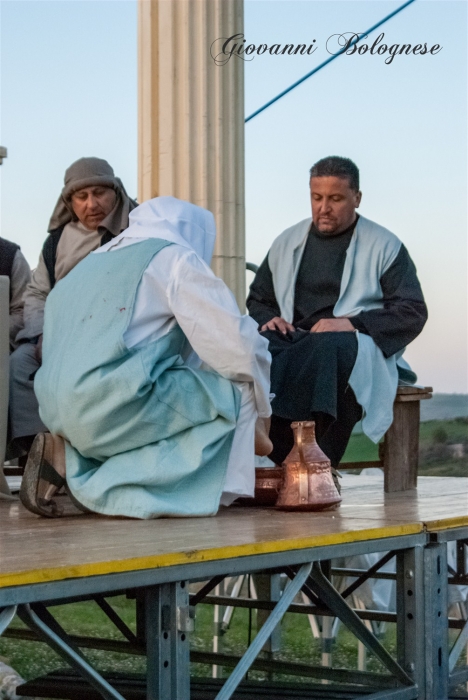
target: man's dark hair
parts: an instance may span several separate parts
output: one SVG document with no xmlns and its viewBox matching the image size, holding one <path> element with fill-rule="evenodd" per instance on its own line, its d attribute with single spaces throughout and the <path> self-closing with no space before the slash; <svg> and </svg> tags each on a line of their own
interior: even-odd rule
<svg viewBox="0 0 468 700">
<path fill-rule="evenodd" d="M 359 170 L 353 161 L 347 158 L 336 156 L 330 156 L 320 160 L 314 164 L 310 170 L 310 177 L 326 177 L 333 176 L 348 179 L 350 188 L 357 192 L 359 191 Z"/>
</svg>

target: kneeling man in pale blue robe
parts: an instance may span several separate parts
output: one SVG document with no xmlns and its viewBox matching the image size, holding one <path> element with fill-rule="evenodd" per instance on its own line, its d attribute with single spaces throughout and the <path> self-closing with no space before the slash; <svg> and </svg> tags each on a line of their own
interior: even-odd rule
<svg viewBox="0 0 468 700">
<path fill-rule="evenodd" d="M 50 293 L 45 312 L 43 363 L 34 380 L 41 418 L 51 433 L 38 436 L 29 457 L 20 496 L 24 506 L 36 513 L 54 518 L 62 514 L 52 495 L 64 484 L 78 507 L 102 514 L 143 518 L 214 515 L 221 504 L 228 505 L 239 496 L 253 496 L 255 427 L 270 415 L 269 390 L 270 358 L 267 341 L 258 334 L 256 321 L 240 314 L 232 293 L 209 269 L 215 238 L 214 218 L 208 211 L 171 197 L 161 197 L 144 203 L 130 214 L 130 228 L 80 262 Z M 260 428 L 258 452 L 268 453 L 272 446 Z"/>
</svg>

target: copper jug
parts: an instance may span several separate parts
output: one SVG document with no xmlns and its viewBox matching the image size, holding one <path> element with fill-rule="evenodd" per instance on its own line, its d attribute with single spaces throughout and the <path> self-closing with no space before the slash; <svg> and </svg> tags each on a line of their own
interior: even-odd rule
<svg viewBox="0 0 468 700">
<path fill-rule="evenodd" d="M 278 496 L 276 507 L 283 510 L 304 511 L 314 511 L 328 508 L 341 502 L 341 498 L 334 483 L 331 470 L 331 463 L 318 445 L 315 438 L 315 423 L 311 421 L 301 421 L 291 423 L 294 434 L 295 444 L 283 464 L 285 472 L 283 484 Z"/>
</svg>

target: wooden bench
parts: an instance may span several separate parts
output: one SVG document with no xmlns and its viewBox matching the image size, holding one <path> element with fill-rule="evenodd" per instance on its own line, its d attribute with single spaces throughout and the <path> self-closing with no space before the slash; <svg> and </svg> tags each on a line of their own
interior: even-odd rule
<svg viewBox="0 0 468 700">
<path fill-rule="evenodd" d="M 379 459 L 372 461 L 340 463 L 339 469 L 358 469 L 374 467 L 381 467 L 384 472 L 384 489 L 387 493 L 407 490 L 416 488 L 419 460 L 419 435 L 420 413 L 420 401 L 432 398 L 432 387 L 399 386 L 397 392 L 394 407 L 394 417 L 393 422 L 379 446 Z"/>
</svg>

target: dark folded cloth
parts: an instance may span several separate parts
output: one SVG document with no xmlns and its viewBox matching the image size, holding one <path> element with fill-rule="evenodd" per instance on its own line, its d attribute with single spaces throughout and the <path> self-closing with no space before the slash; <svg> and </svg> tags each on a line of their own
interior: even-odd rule
<svg viewBox="0 0 468 700">
<path fill-rule="evenodd" d="M 315 420 L 318 444 L 331 460 L 333 466 L 337 466 L 345 450 L 353 427 L 360 418 L 362 412 L 348 383 L 349 378 L 357 356 L 357 339 L 353 332 L 312 333 L 298 330 L 285 336 L 279 332 L 266 331 L 262 334 L 269 339 L 269 349 L 272 355 L 271 380 L 272 391 L 276 396 L 272 403 L 273 416 L 270 434 L 275 449 L 269 457 L 278 463 L 282 462 L 292 447 L 293 437 L 290 422 L 300 420 Z"/>
<path fill-rule="evenodd" d="M 272 356 L 271 379 L 271 390 L 276 396 L 272 404 L 273 413 L 283 418 L 294 420 L 309 420 L 312 413 L 324 413 L 336 420 L 338 397 L 344 394 L 357 354 L 357 339 L 353 332 L 336 332 L 314 333 L 298 330 L 286 336 L 278 332 L 267 331 L 262 334 L 269 340 L 269 349 Z"/>
</svg>

